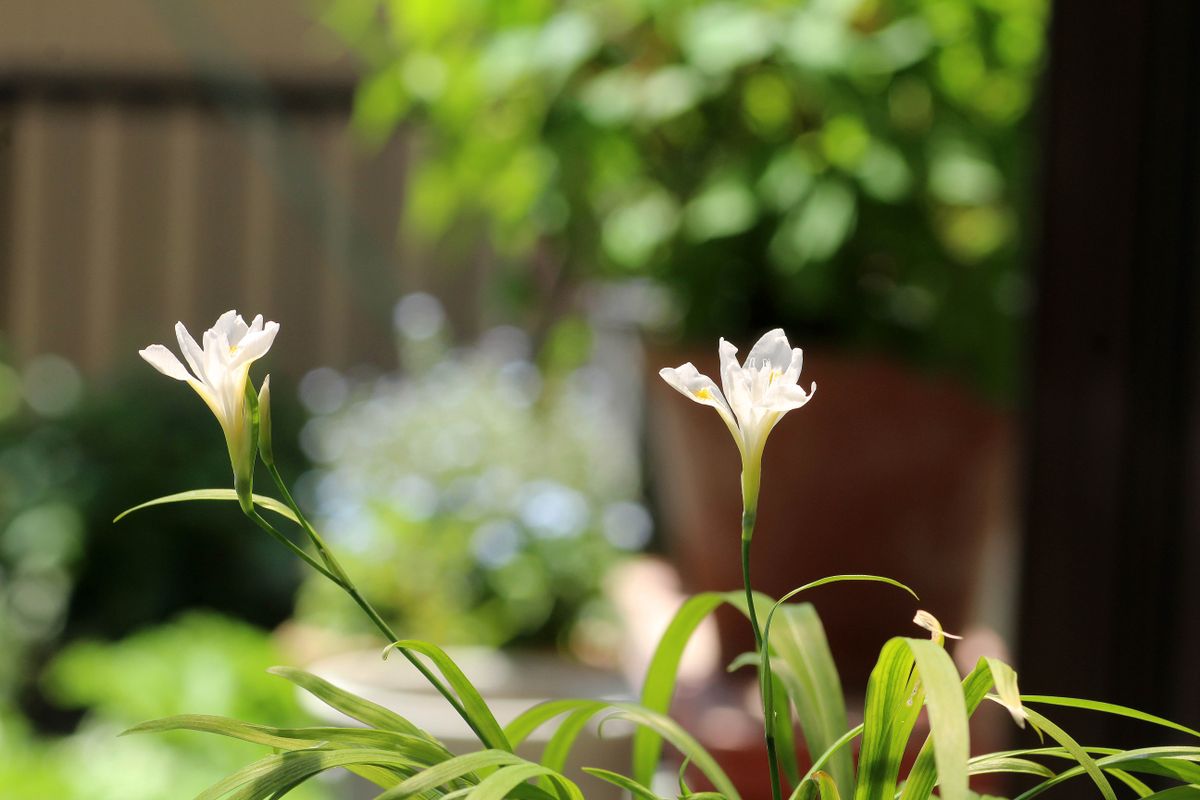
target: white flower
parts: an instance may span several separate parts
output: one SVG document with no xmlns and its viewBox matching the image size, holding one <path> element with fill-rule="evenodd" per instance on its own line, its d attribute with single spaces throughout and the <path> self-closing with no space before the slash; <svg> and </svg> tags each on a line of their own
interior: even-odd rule
<svg viewBox="0 0 1200 800">
<path fill-rule="evenodd" d="M 713 380 L 699 373 L 692 363 L 686 363 L 677 368 L 663 368 L 659 374 L 667 383 L 694 401 L 714 408 L 732 433 L 742 455 L 744 468 L 756 469 L 767 436 L 784 414 L 807 403 L 816 388 L 815 382 L 807 392 L 797 384 L 802 366 L 802 350 L 791 348 L 782 329 L 775 329 L 763 335 L 752 348 L 744 363 L 739 365 L 736 358 L 737 348 L 722 338 L 719 347 L 722 387 L 718 388 Z"/>
<path fill-rule="evenodd" d="M 190 372 L 168 348 L 158 343 L 139 351 L 140 355 L 161 373 L 189 384 L 207 404 L 217 418 L 226 436 L 236 477 L 241 480 L 250 466 L 250 454 L 252 446 L 249 415 L 246 405 L 246 388 L 251 364 L 267 353 L 279 329 L 278 322 L 266 322 L 260 314 L 249 325 L 233 309 L 220 316 L 213 327 L 202 335 L 203 347 L 199 346 L 181 322 L 175 325 L 179 346 Z"/>
</svg>

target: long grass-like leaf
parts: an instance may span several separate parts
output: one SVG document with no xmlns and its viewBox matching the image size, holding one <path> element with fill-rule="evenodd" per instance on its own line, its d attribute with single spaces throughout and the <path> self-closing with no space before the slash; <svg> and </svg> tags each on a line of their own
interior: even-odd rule
<svg viewBox="0 0 1200 800">
<path fill-rule="evenodd" d="M 458 756 L 425 769 L 392 788 L 379 795 L 376 800 L 397 800 L 433 790 L 482 769 L 520 764 L 532 763 L 506 750 L 489 749 Z"/>
<path fill-rule="evenodd" d="M 404 754 L 419 764 L 431 764 L 450 758 L 451 754 L 444 746 L 426 737 L 391 730 L 333 727 L 278 728 L 254 724 L 217 716 L 201 715 L 181 715 L 144 722 L 129 729 L 123 734 L 187 730 L 217 734 L 278 749 L 293 750 L 312 748 L 362 747 L 388 749 Z"/>
<path fill-rule="evenodd" d="M 314 775 L 331 768 L 362 764 L 411 770 L 413 766 L 410 760 L 399 754 L 385 750 L 359 748 L 355 749 L 291 751 L 267 756 L 228 776 L 196 796 L 196 800 L 218 800 L 227 796 L 239 800 L 262 800 L 286 789 L 290 789 Z"/>
<path fill-rule="evenodd" d="M 283 677 L 311 694 L 332 708 L 372 728 L 396 731 L 435 741 L 431 736 L 399 714 L 334 685 L 318 676 L 293 667 L 278 666 L 270 668 L 268 672 Z"/>
<path fill-rule="evenodd" d="M 932 736 L 926 738 L 911 769 L 899 797 L 903 800 L 928 800 L 937 781 L 937 770 L 934 754 Z M 962 686 L 967 715 L 971 716 L 981 703 L 994 682 L 989 662 L 981 657 L 974 670 L 963 680 Z"/>
<path fill-rule="evenodd" d="M 1168 728 L 1200 738 L 1200 731 L 1188 727 L 1161 717 L 1145 713 L 1129 707 L 1110 703 L 1068 697 L 1041 695 L 1021 695 L 1021 701 L 1029 703 L 1059 706 L 1101 712 L 1130 718 Z"/>
<path fill-rule="evenodd" d="M 653 655 L 643 684 L 641 704 L 646 709 L 660 713 L 667 713 L 676 686 L 678 670 L 683 653 L 695 630 L 704 619 L 730 598 L 731 594 L 713 593 L 697 594 L 683 603 L 665 630 Z M 650 783 L 661 753 L 661 737 L 651 729 L 638 729 L 634 736 L 632 746 L 633 780 L 643 784 Z"/>
<path fill-rule="evenodd" d="M 920 702 L 918 686 L 909 682 L 915 663 L 913 652 L 903 638 L 893 638 L 885 644 L 869 678 L 864 709 L 864 725 L 855 800 L 885 800 L 891 797 L 896 787 L 901 756 L 919 711 Z"/>
<path fill-rule="evenodd" d="M 928 640 L 905 639 L 916 660 L 916 669 L 924 688 L 935 758 L 939 779 L 940 796 L 945 800 L 966 800 L 968 792 L 967 764 L 970 750 L 968 720 L 963 691 L 957 671 L 951 658 L 940 645 Z"/>
<path fill-rule="evenodd" d="M 1000 773 L 1014 773 L 1029 774 L 1047 778 L 1054 777 L 1055 773 L 1044 765 L 1030 759 L 1009 756 L 1007 757 L 986 757 L 971 759 L 968 765 L 968 774 L 973 775 Z"/>
<path fill-rule="evenodd" d="M 616 786 L 626 791 L 637 800 L 664 800 L 647 787 L 628 777 L 605 769 L 589 767 L 583 767 L 582 771 Z"/>
<path fill-rule="evenodd" d="M 804 603 L 782 608 L 770 633 L 770 644 L 775 654 L 776 664 L 773 669 L 779 675 L 796 710 L 797 719 L 811 760 L 825 752 L 849 726 L 841 683 L 822 624 L 812 604 Z M 853 791 L 853 763 L 850 752 L 842 750 L 831 754 L 826 769 L 838 785 L 844 787 L 848 793 Z"/>
<path fill-rule="evenodd" d="M 236 490 L 231 489 L 203 489 L 186 491 L 156 498 L 127 509 L 116 516 L 113 521 L 115 523 L 137 511 L 154 506 L 175 503 L 197 501 L 238 501 Z M 273 498 L 254 493 L 253 498 L 256 505 L 280 515 L 299 525 L 299 521 L 291 509 L 283 503 Z"/>
<path fill-rule="evenodd" d="M 591 707 L 597 712 L 609 706 L 607 701 L 575 699 L 563 699 L 546 701 L 530 707 L 513 719 L 505 728 L 506 737 L 514 747 L 520 746 L 528 736 L 552 719 L 563 714 Z"/>
<path fill-rule="evenodd" d="M 818 788 L 822 800 L 841 800 L 841 796 L 836 783 L 830 774 L 823 771 L 819 771 L 814 774 L 813 778 Z"/>
<path fill-rule="evenodd" d="M 520 742 L 539 726 L 562 714 L 581 712 L 573 724 L 583 726 L 585 718 L 607 709 L 614 710 L 613 718 L 625 719 L 653 731 L 660 741 L 664 738 L 697 767 L 718 790 L 730 800 L 741 800 L 737 790 L 722 768 L 699 742 L 667 715 L 634 703 L 596 700 L 555 700 L 531 708 L 509 724 L 508 731 L 513 735 L 513 741 Z M 635 777 L 634 782 L 646 785 Z"/>
<path fill-rule="evenodd" d="M 1109 748 L 1104 748 L 1109 754 L 1093 761 L 1100 772 L 1117 769 L 1171 778 L 1189 783 L 1200 783 L 1200 765 L 1194 763 L 1200 759 L 1200 748 L 1194 747 L 1165 746 L 1124 751 L 1114 751 Z M 1088 772 L 1083 764 L 1064 771 L 1018 796 L 1023 800 L 1034 797 L 1063 782 Z M 1077 758 L 1070 748 L 1064 748 L 1067 752 L 1066 757 Z M 1050 750 L 1044 754 L 1063 757 L 1061 753 Z M 1098 748 L 1087 748 L 1092 752 L 1097 752 Z"/>
<path fill-rule="evenodd" d="M 595 715 L 606 706 L 601 702 L 595 702 L 581 707 L 569 713 L 554 732 L 544 748 L 540 762 L 542 766 L 557 772 L 562 772 L 574 743 L 579 735 Z M 549 777 L 542 781 L 543 787 L 549 789 Z"/>
<path fill-rule="evenodd" d="M 1115 792 L 1095 760 L 1069 734 L 1043 715 L 1031 709 L 1026 709 L 1026 713 L 1030 721 L 1056 741 L 1079 763 L 1082 770 L 1090 776 L 1106 800 L 1116 800 Z M 1045 782 L 1025 793 L 1022 798 L 1032 797 L 1044 790 L 1038 787 L 1048 787 L 1059 779 L 1055 778 Z"/>
<path fill-rule="evenodd" d="M 837 754 L 843 751 L 848 744 L 862 735 L 864 727 L 862 723 L 844 733 L 824 752 L 813 761 L 809 771 L 802 780 L 801 787 L 807 783 L 811 784 L 811 777 Z M 790 800 L 796 800 L 800 795 L 794 791 Z"/>
<path fill-rule="evenodd" d="M 439 647 L 428 642 L 417 640 L 402 640 L 392 644 L 384 652 L 384 658 L 391 649 L 401 649 L 413 651 L 430 658 L 458 697 L 473 727 L 479 732 L 485 746 L 494 749 L 505 750 L 511 752 L 513 748 L 489 707 L 475 687 L 449 655 Z"/>
<path fill-rule="evenodd" d="M 845 574 L 826 577 L 803 585 L 788 592 L 770 607 L 763 629 L 763 638 L 770 646 L 760 653 L 760 674 L 771 674 L 771 656 L 775 652 L 788 668 L 787 673 L 794 677 L 792 697 L 810 754 L 822 752 L 848 726 L 840 681 L 818 616 L 811 606 L 786 607 L 786 603 L 798 594 L 830 584 L 845 582 L 877 582 L 897 587 L 919 599 L 912 589 L 894 579 L 868 574 Z M 837 756 L 831 765 L 834 774 L 831 778 L 850 790 L 853 779 L 853 771 L 848 752 Z M 774 620 L 781 609 L 786 609 L 784 631 L 773 631 Z M 767 691 L 767 701 L 772 700 L 771 692 Z"/>
<path fill-rule="evenodd" d="M 540 765 L 527 763 L 504 767 L 490 775 L 465 796 L 470 800 L 503 800 L 527 781 L 538 776 L 547 776 L 560 791 L 559 796 L 560 800 L 583 800 L 583 795 L 575 784 L 556 771 Z"/>
<path fill-rule="evenodd" d="M 772 673 L 773 690 L 771 694 L 775 717 L 774 730 L 779 765 L 784 777 L 790 786 L 798 785 L 800 778 L 791 702 L 783 681 L 778 673 Z"/>
</svg>

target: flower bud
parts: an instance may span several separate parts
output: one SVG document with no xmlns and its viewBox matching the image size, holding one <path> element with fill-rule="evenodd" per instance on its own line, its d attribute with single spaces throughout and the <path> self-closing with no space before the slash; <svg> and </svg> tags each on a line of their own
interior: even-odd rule
<svg viewBox="0 0 1200 800">
<path fill-rule="evenodd" d="M 259 420 L 258 433 L 258 449 L 264 463 L 270 467 L 274 464 L 272 440 L 269 374 L 264 379 L 258 397 Z"/>
</svg>

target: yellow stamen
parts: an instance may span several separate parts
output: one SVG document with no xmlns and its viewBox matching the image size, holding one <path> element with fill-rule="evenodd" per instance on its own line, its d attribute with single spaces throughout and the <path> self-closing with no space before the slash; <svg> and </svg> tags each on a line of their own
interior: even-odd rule
<svg viewBox="0 0 1200 800">
<path fill-rule="evenodd" d="M 708 388 L 704 388 L 694 392 L 695 397 L 704 400 L 711 400 L 713 396 Z"/>
</svg>

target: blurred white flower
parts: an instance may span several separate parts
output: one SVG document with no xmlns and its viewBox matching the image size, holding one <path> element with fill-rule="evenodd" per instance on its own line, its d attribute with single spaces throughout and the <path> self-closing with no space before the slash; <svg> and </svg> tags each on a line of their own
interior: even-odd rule
<svg viewBox="0 0 1200 800">
<path fill-rule="evenodd" d="M 252 446 L 250 418 L 246 404 L 246 389 L 250 365 L 267 353 L 279 329 L 278 322 L 265 322 L 260 314 L 248 326 L 236 311 L 230 310 L 218 318 L 213 327 L 202 335 L 203 347 L 199 346 L 181 322 L 176 324 L 178 343 L 188 368 L 165 346 L 157 343 L 139 351 L 140 355 L 161 373 L 189 384 L 206 403 L 217 418 L 225 434 L 236 479 L 240 488 L 248 478 L 252 465 Z"/>
<path fill-rule="evenodd" d="M 694 401 L 714 408 L 731 431 L 742 455 L 744 466 L 757 465 L 767 436 L 784 414 L 807 403 L 816 388 L 815 382 L 807 392 L 797 384 L 802 365 L 802 350 L 791 348 L 782 329 L 775 329 L 763 335 L 752 348 L 744 363 L 739 365 L 736 358 L 737 348 L 722 338 L 719 344 L 722 385 L 719 389 L 712 379 L 699 373 L 690 361 L 677 368 L 663 368 L 659 374 L 667 383 Z"/>
</svg>

